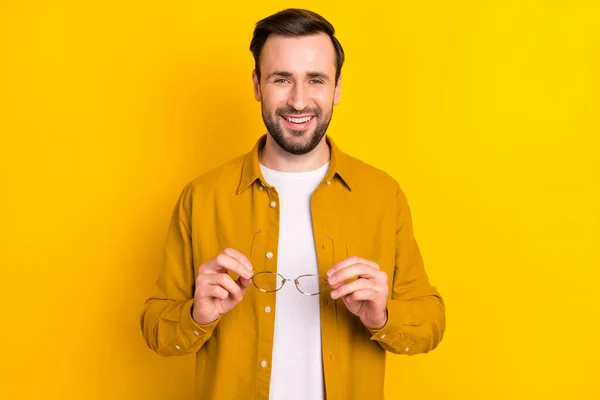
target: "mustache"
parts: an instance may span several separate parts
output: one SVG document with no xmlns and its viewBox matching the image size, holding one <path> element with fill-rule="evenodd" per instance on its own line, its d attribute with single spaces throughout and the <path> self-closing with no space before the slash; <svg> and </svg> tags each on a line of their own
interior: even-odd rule
<svg viewBox="0 0 600 400">
<path fill-rule="evenodd" d="M 276 110 L 276 112 L 278 115 L 299 116 L 309 114 L 319 117 L 321 116 L 322 112 L 319 108 L 307 108 L 303 110 L 299 111 L 294 109 L 295 108 L 287 107 L 281 107 Z"/>
</svg>

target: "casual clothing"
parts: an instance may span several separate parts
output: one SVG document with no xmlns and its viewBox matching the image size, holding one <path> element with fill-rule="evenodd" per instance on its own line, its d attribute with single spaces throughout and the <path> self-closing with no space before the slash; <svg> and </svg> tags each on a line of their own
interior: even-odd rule
<svg viewBox="0 0 600 400">
<path fill-rule="evenodd" d="M 277 309 L 275 319 L 270 389 L 270 399 L 287 400 L 324 400 L 324 386 L 319 306 L 320 302 L 319 295 L 305 295 L 296 289 L 295 281 L 287 281 L 276 294 Z M 317 255 L 313 233 L 310 203 L 312 194 L 322 181 L 327 172 L 329 163 L 313 171 L 303 172 L 283 172 L 272 170 L 261 165 L 261 171 L 267 183 L 276 189 L 279 199 L 280 220 L 277 268 L 277 272 L 286 279 L 295 279 L 303 275 L 318 275 Z M 306 293 L 317 293 L 319 288 L 318 277 L 305 276 L 298 279 L 298 288 Z"/>
<path fill-rule="evenodd" d="M 277 309 L 277 293 L 263 293 L 251 284 L 240 303 L 225 315 L 208 325 L 199 325 L 190 317 L 198 268 L 229 246 L 249 256 L 255 272 L 266 271 L 277 272 L 281 222 L 280 197 L 276 189 L 265 180 L 259 165 L 259 149 L 267 142 L 264 134 L 249 153 L 195 179 L 184 188 L 174 210 L 166 241 L 163 265 L 157 281 L 156 293 L 148 299 L 141 316 L 141 328 L 148 346 L 161 355 L 168 356 L 196 353 L 196 399 L 210 400 L 269 399 Z M 388 321 L 382 329 L 372 330 L 365 327 L 358 318 L 347 310 L 341 299 L 332 300 L 327 289 L 318 296 L 319 305 L 323 374 L 327 400 L 383 400 L 386 351 L 411 355 L 431 351 L 441 341 L 445 328 L 445 310 L 443 300 L 435 288 L 430 285 L 414 235 L 409 208 L 404 194 L 395 180 L 387 174 L 340 151 L 331 139 L 327 138 L 331 151 L 330 164 L 326 174 L 312 195 L 310 203 L 314 244 L 319 274 L 324 276 L 333 264 L 354 255 L 376 262 L 389 277 Z M 289 282 L 282 290 L 291 291 Z"/>
</svg>

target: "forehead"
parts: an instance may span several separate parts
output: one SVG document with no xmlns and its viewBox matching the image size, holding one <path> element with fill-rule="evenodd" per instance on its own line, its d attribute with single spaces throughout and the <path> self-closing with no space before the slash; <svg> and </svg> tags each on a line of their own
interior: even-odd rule
<svg viewBox="0 0 600 400">
<path fill-rule="evenodd" d="M 265 43 L 260 56 L 260 63 L 261 73 L 265 75 L 272 71 L 284 71 L 294 73 L 303 73 L 307 71 L 315 71 L 330 72 L 335 71 L 335 49 L 328 35 L 324 33 L 320 33 L 315 35 L 295 37 L 290 37 L 278 35 L 270 35 Z"/>
</svg>

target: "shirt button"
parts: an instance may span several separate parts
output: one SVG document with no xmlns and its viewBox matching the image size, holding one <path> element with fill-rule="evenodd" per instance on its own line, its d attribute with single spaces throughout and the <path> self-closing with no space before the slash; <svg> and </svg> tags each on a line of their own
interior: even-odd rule
<svg viewBox="0 0 600 400">
<path fill-rule="evenodd" d="M 196 330 L 194 330 L 193 333 L 197 336 L 199 336 L 199 332 Z"/>
<path fill-rule="evenodd" d="M 178 350 L 180 350 L 180 346 L 179 345 L 175 345 L 175 348 Z"/>
<path fill-rule="evenodd" d="M 259 191 L 260 189 L 261 191 L 265 189 L 264 188 L 261 184 L 259 187 Z"/>
<path fill-rule="evenodd" d="M 271 311 L 271 307 L 270 306 L 266 306 L 264 309 L 265 312 L 268 313 Z"/>
<path fill-rule="evenodd" d="M 331 181 L 327 181 L 326 183 L 327 185 L 331 185 Z"/>
<path fill-rule="evenodd" d="M 408 348 L 407 346 L 405 349 L 406 352 L 409 352 L 410 350 L 409 346 Z"/>
<path fill-rule="evenodd" d="M 382 339 L 384 339 L 386 335 L 384 334 L 379 337 Z"/>
<path fill-rule="evenodd" d="M 270 207 L 272 208 L 275 208 L 277 204 L 275 201 L 273 201 L 270 203 Z"/>
<path fill-rule="evenodd" d="M 267 362 L 263 360 L 263 362 L 262 360 L 260 364 L 261 366 L 261 367 L 265 368 L 267 366 Z"/>
<path fill-rule="evenodd" d="M 271 252 L 267 252 L 266 255 L 267 258 L 270 259 L 273 257 L 273 253 Z"/>
</svg>

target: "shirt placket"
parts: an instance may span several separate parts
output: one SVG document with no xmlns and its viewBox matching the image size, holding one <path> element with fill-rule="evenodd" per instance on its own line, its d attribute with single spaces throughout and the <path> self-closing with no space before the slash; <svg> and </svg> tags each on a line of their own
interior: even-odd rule
<svg viewBox="0 0 600 400">
<path fill-rule="evenodd" d="M 325 290 L 320 297 L 321 330 L 322 340 L 322 351 L 326 396 L 327 400 L 339 400 L 340 390 L 341 385 L 338 368 L 336 367 L 339 354 L 337 331 L 336 302 L 329 296 L 330 290 Z M 334 190 L 329 179 L 323 183 L 314 191 L 311 201 L 311 209 L 315 242 L 318 258 L 319 274 L 326 277 L 327 270 L 331 269 L 332 263 L 336 256 L 334 253 L 335 245 L 328 237 L 336 241 L 329 231 L 328 216 L 322 205 L 327 203 L 328 191 Z"/>
<path fill-rule="evenodd" d="M 262 228 L 262 234 L 254 251 L 252 263 L 256 262 L 263 266 L 264 271 L 277 272 L 278 247 L 280 218 L 279 196 L 274 187 L 267 187 L 259 181 L 256 205 L 261 208 L 260 214 L 266 214 Z M 256 399 L 269 399 L 272 365 L 272 358 L 276 302 L 276 293 L 264 293 L 260 292 L 257 303 L 259 310 L 259 336 L 257 352 L 257 376 Z"/>
</svg>

